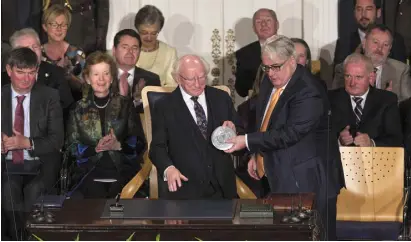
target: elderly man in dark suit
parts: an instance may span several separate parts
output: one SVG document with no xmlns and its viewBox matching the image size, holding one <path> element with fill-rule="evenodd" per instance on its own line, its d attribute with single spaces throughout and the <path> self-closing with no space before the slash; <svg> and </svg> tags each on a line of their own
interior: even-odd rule
<svg viewBox="0 0 411 242">
<path fill-rule="evenodd" d="M 361 52 L 361 43 L 365 37 L 365 33 L 369 27 L 375 24 L 377 19 L 381 16 L 381 5 L 380 0 L 355 0 L 354 13 L 355 17 L 358 27 L 354 32 L 341 35 L 337 41 L 334 56 L 334 63 L 335 65 L 339 64 L 350 54 L 354 52 Z M 403 38 L 400 34 L 396 33 L 393 35 L 392 48 L 389 52 L 389 57 L 405 63 L 407 57 Z"/>
<path fill-rule="evenodd" d="M 318 151 L 320 144 L 316 143 L 320 123 L 324 116 L 325 110 L 322 90 L 314 76 L 304 67 L 297 64 L 294 43 L 286 37 L 281 36 L 275 40 L 264 45 L 262 53 L 262 68 L 267 77 L 263 79 L 257 103 L 257 123 L 258 131 L 241 136 L 237 136 L 228 142 L 233 142 L 234 147 L 227 151 L 229 153 L 246 148 L 255 155 L 250 160 L 248 166 L 248 172 L 254 179 L 260 179 L 264 174 L 267 178 L 272 193 L 291 193 L 312 192 L 316 193 L 316 204 L 324 225 L 324 238 L 335 240 L 336 204 L 336 197 L 342 184 L 338 185 L 331 179 L 327 179 L 327 164 L 331 166 Z"/>
<path fill-rule="evenodd" d="M 45 85 L 55 89 L 59 91 L 60 99 L 61 104 L 63 109 L 68 110 L 68 108 L 74 101 L 69 85 L 67 81 L 64 76 L 65 76 L 64 70 L 60 67 L 56 66 L 44 61 L 41 61 L 42 57 L 41 47 L 39 38 L 37 33 L 33 29 L 29 28 L 25 28 L 14 32 L 10 39 L 10 43 L 13 49 L 16 48 L 26 47 L 32 49 L 36 54 L 38 58 L 39 67 L 37 77 L 37 83 Z M 3 72 L 1 82 L 2 86 L 10 83 L 10 78 L 7 72 Z"/>
<path fill-rule="evenodd" d="M 251 90 L 255 81 L 258 69 L 261 63 L 261 45 L 269 38 L 277 34 L 279 26 L 276 13 L 270 9 L 263 8 L 256 11 L 253 16 L 253 29 L 258 38 L 258 40 L 236 51 L 235 53 L 237 62 L 236 65 L 236 73 L 235 75 L 236 79 L 235 88 L 237 92 L 240 96 L 244 97 L 248 95 L 249 90 Z"/>
<path fill-rule="evenodd" d="M 159 181 L 165 180 L 164 184 L 159 182 L 159 186 L 168 186 L 158 195 L 162 198 L 171 199 L 231 199 L 236 197 L 236 186 L 233 162 L 230 156 L 212 145 L 211 134 L 216 128 L 222 125 L 226 125 L 235 130 L 241 131 L 238 119 L 230 96 L 225 92 L 212 87 L 206 86 L 207 80 L 208 66 L 204 60 L 197 56 L 187 55 L 182 57 L 175 65 L 174 72 L 174 77 L 179 85 L 169 96 L 165 97 L 156 103 L 152 117 L 152 125 L 153 137 L 150 149 L 150 158 L 159 171 Z"/>
<path fill-rule="evenodd" d="M 35 82 L 38 68 L 38 56 L 28 48 L 18 48 L 11 51 L 6 67 L 12 83 L 2 87 L 1 101 L 2 161 L 2 205 L 11 228 L 10 234 L 13 239 L 25 239 L 21 237 L 24 227 L 24 213 L 29 212 L 36 199 L 43 193 L 47 191 L 55 184 L 60 164 L 60 150 L 63 144 L 64 134 L 62 110 L 60 105 L 58 91 Z"/>
<path fill-rule="evenodd" d="M 374 74 L 370 84 L 379 89 L 383 89 L 391 91 L 397 95 L 399 100 L 401 101 L 411 97 L 411 88 L 410 67 L 403 63 L 388 57 L 392 44 L 392 35 L 390 30 L 384 25 L 374 25 L 368 29 L 366 36 L 362 44 L 365 56 L 370 58 L 374 68 Z M 335 75 L 333 83 L 333 88 L 339 88 L 344 86 L 344 79 L 343 64 L 338 64 L 335 69 Z"/>
<path fill-rule="evenodd" d="M 401 121 L 398 106 L 398 99 L 395 94 L 388 91 L 374 88 L 369 85 L 370 81 L 373 77 L 373 66 L 369 58 L 358 53 L 354 53 L 347 57 L 344 63 L 344 73 L 345 87 L 330 91 L 329 95 L 333 116 L 332 121 L 334 133 L 339 139 L 340 144 L 344 146 L 356 145 L 357 146 L 372 146 L 393 147 L 402 146 L 402 138 Z"/>
<path fill-rule="evenodd" d="M 156 74 L 135 66 L 140 56 L 141 40 L 140 35 L 135 30 L 129 29 L 123 29 L 116 34 L 114 38 L 113 55 L 115 58 L 118 68 L 119 89 L 121 94 L 125 96 L 130 94 L 133 98 L 133 101 L 139 113 L 143 113 L 143 109 L 141 101 L 141 90 L 146 86 L 161 86 L 160 77 Z"/>
</svg>

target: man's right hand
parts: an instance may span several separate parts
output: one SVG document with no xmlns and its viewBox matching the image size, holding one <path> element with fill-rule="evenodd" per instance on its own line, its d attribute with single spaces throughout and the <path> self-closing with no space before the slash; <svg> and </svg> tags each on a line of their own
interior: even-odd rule
<svg viewBox="0 0 411 242">
<path fill-rule="evenodd" d="M 347 146 L 353 143 L 354 141 L 353 137 L 352 136 L 349 131 L 350 127 L 348 124 L 344 129 L 344 130 L 340 132 L 340 135 L 339 140 L 342 146 Z"/>
<path fill-rule="evenodd" d="M 257 165 L 256 160 L 254 156 L 252 156 L 249 161 L 248 164 L 248 172 L 250 176 L 256 180 L 260 180 L 259 176 L 258 178 L 257 169 Z"/>
<path fill-rule="evenodd" d="M 170 192 L 174 192 L 177 191 L 178 188 L 182 186 L 182 184 L 181 180 L 186 181 L 188 181 L 188 177 L 187 179 L 183 174 L 182 175 L 178 169 L 172 166 L 168 168 L 166 176 L 167 177 L 168 187 Z"/>
</svg>

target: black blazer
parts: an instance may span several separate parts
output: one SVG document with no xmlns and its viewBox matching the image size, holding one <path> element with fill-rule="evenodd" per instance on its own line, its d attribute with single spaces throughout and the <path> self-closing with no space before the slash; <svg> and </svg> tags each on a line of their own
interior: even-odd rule
<svg viewBox="0 0 411 242">
<path fill-rule="evenodd" d="M 40 175 L 43 176 L 42 182 L 51 186 L 58 173 L 61 158 L 59 152 L 63 144 L 64 138 L 63 116 L 61 107 L 59 103 L 59 96 L 57 91 L 44 85 L 35 84 L 32 89 L 30 100 L 30 132 L 34 145 L 34 149 L 31 154 L 40 158 L 42 164 L 40 170 Z M 2 101 L 1 106 L 1 131 L 11 137 L 13 124 L 12 125 L 11 94 L 11 85 L 6 85 L 2 87 L 2 93 L 1 97 Z"/>
<path fill-rule="evenodd" d="M 332 114 L 333 133 L 337 137 L 339 137 L 339 133 L 349 124 L 352 133 L 360 132 L 368 134 L 370 138 L 374 140 L 376 146 L 387 147 L 393 147 L 402 146 L 402 134 L 400 114 L 398 107 L 398 100 L 396 95 L 388 91 L 372 88 L 370 87 L 364 106 L 360 124 L 356 128 L 355 121 L 355 116 L 350 99 L 350 95 L 346 92 L 344 88 L 340 88 L 335 90 L 329 91 L 329 99 L 331 104 Z"/>
<path fill-rule="evenodd" d="M 59 91 L 60 101 L 63 109 L 68 108 L 73 102 L 74 104 L 74 99 L 72 95 L 70 87 L 66 78 L 65 77 L 64 69 L 44 61 L 42 61 L 39 67 L 37 79 L 37 84 L 41 84 L 50 87 Z M 7 73 L 8 72 L 3 72 L 2 75 L 1 84 L 2 86 L 10 84 L 10 78 Z"/>
<path fill-rule="evenodd" d="M 237 62 L 236 63 L 236 71 L 235 78 L 236 76 L 235 88 L 237 92 L 240 96 L 244 97 L 248 95 L 248 91 L 253 88 L 254 83 L 258 69 L 261 63 L 261 47 L 259 41 L 256 41 L 240 49 L 235 52 Z"/>
<path fill-rule="evenodd" d="M 145 83 L 144 86 L 161 86 L 160 77 L 156 74 L 154 73 L 138 67 L 135 67 L 134 77 L 132 87 L 131 91 L 132 89 L 133 93 L 141 78 L 142 79 L 143 79 Z M 143 113 L 144 111 L 142 103 L 141 103 L 136 106 L 137 113 Z M 141 96 L 141 90 L 139 90 L 140 94 Z"/>
<path fill-rule="evenodd" d="M 296 69 L 285 89 L 281 95 L 270 117 L 268 127 L 266 132 L 255 132 L 247 135 L 249 148 L 252 153 L 260 153 L 264 158 L 265 171 L 272 192 L 279 193 L 317 192 L 321 189 L 325 189 L 325 176 L 326 174 L 322 157 L 318 154 L 316 141 L 317 137 L 317 129 L 324 112 L 324 107 L 323 102 L 319 88 L 313 85 L 314 82 L 312 74 L 303 67 L 298 64 Z M 269 79 L 265 78 L 262 82 L 257 104 L 257 127 L 261 126 L 266 106 L 269 101 L 273 86 Z"/>
<path fill-rule="evenodd" d="M 347 56 L 354 52 L 355 52 L 356 48 L 361 44 L 361 40 L 357 29 L 349 35 L 343 36 L 338 39 L 336 45 L 334 57 L 334 65 L 336 65 L 343 62 Z M 394 33 L 394 36 L 391 51 L 388 57 L 406 63 L 407 56 L 406 53 L 406 49 L 403 38 L 399 33 Z"/>
<path fill-rule="evenodd" d="M 222 151 L 216 149 L 211 142 L 211 133 L 226 120 L 231 120 L 238 127 L 236 132 L 241 132 L 241 126 L 239 122 L 231 99 L 226 92 L 210 87 L 205 87 L 205 93 L 207 102 L 208 124 L 208 130 L 207 141 L 202 135 L 183 99 L 180 88 L 176 88 L 171 94 L 156 102 L 152 116 L 152 140 L 150 148 L 150 159 L 158 170 L 159 187 L 163 186 L 167 187 L 167 183 L 163 181 L 163 177 L 164 171 L 168 166 L 173 165 L 184 175 L 189 179 L 175 192 L 168 192 L 167 188 L 158 190 L 164 190 L 158 195 L 162 198 L 173 199 L 197 199 L 202 198 L 203 192 L 214 178 L 221 188 L 224 198 L 230 199 L 236 197 L 236 188 L 233 162 L 230 155 Z"/>
<path fill-rule="evenodd" d="M 405 147 L 407 151 L 409 156 L 411 157 L 411 98 L 408 99 L 400 103 L 400 109 L 403 126 L 404 140 Z"/>
</svg>

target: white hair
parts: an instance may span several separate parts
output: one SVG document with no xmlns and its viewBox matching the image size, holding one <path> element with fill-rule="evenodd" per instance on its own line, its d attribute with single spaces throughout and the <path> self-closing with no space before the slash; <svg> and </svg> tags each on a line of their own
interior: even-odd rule
<svg viewBox="0 0 411 242">
<path fill-rule="evenodd" d="M 268 54 L 272 59 L 274 55 L 275 55 L 282 59 L 287 59 L 291 57 L 292 55 L 296 60 L 296 52 L 295 48 L 294 43 L 291 39 L 285 36 L 279 35 L 266 40 L 261 49 L 261 53 L 264 54 Z"/>
<path fill-rule="evenodd" d="M 182 65 L 184 60 L 190 57 L 193 57 L 190 59 L 198 58 L 203 66 L 206 74 L 207 76 L 210 70 L 210 67 L 207 61 L 203 58 L 199 56 L 195 55 L 185 55 L 181 57 L 178 60 L 173 63 L 173 68 L 172 73 L 173 75 L 178 74 L 179 74 L 181 66 Z M 195 61 L 197 60 L 192 60 Z"/>
<path fill-rule="evenodd" d="M 31 28 L 23 28 L 23 29 L 15 31 L 10 38 L 9 41 L 10 44 L 13 49 L 19 46 L 16 46 L 16 44 L 17 40 L 24 36 L 31 36 L 36 39 L 39 44 L 40 44 L 40 41 L 39 36 L 35 30 Z"/>
</svg>

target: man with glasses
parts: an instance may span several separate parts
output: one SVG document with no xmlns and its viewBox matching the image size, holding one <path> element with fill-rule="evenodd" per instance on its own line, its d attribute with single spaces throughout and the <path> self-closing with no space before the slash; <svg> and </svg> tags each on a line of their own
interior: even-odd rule
<svg viewBox="0 0 411 242">
<path fill-rule="evenodd" d="M 372 146 L 391 147 L 402 146 L 402 135 L 400 113 L 398 107 L 398 98 L 391 92 L 370 87 L 369 83 L 374 77 L 373 70 L 373 66 L 369 58 L 357 53 L 348 56 L 344 62 L 344 87 L 330 91 L 329 96 L 332 112 L 332 123 L 334 134 L 338 137 L 340 145 L 345 146 L 354 146 L 367 147 Z"/>
<path fill-rule="evenodd" d="M 410 67 L 402 62 L 392 59 L 388 57 L 392 46 L 392 33 L 385 25 L 374 25 L 368 29 L 365 38 L 362 43 L 362 47 L 364 51 L 364 55 L 370 58 L 374 68 L 374 78 L 371 79 L 371 85 L 379 89 L 383 89 L 391 91 L 397 95 L 399 100 L 402 101 L 410 97 L 411 97 L 411 90 Z M 342 65 L 341 64 L 336 66 L 335 71 L 335 75 L 333 83 L 333 88 L 344 87 L 344 77 Z"/>
<path fill-rule="evenodd" d="M 156 74 L 135 66 L 140 56 L 141 40 L 139 35 L 135 30 L 129 29 L 124 29 L 117 33 L 114 38 L 113 55 L 115 58 L 118 68 L 119 90 L 121 95 L 125 96 L 129 95 L 133 97 L 133 101 L 139 112 L 142 113 L 143 109 L 141 101 L 141 90 L 146 86 L 160 86 L 160 77 Z"/>
<path fill-rule="evenodd" d="M 152 134 L 153 138 L 150 149 L 150 158 L 160 174 L 164 179 L 159 180 L 159 197 L 165 199 L 231 199 L 236 197 L 236 185 L 233 162 L 230 155 L 223 152 L 214 147 L 211 141 L 211 133 L 221 125 L 228 126 L 237 132 L 241 131 L 236 113 L 230 96 L 225 92 L 207 85 L 208 64 L 200 57 L 192 55 L 187 55 L 182 57 L 175 63 L 173 72 L 174 78 L 179 85 L 171 94 L 156 102 L 152 115 Z"/>
<path fill-rule="evenodd" d="M 317 131 L 327 109 L 324 104 L 324 91 L 315 78 L 305 67 L 297 64 L 294 44 L 288 37 L 280 36 L 278 38 L 263 45 L 262 54 L 262 69 L 266 74 L 261 84 L 257 104 L 257 131 L 243 135 L 237 136 L 229 141 L 235 145 L 225 152 L 229 153 L 246 148 L 252 154 L 248 164 L 248 173 L 254 179 L 259 180 L 265 176 L 267 179 L 272 193 L 316 193 L 316 208 L 320 213 L 323 225 L 324 239 L 335 240 L 336 220 L 336 198 L 342 184 L 335 183 L 332 179 L 326 180 L 326 165 L 328 161 L 317 152 L 319 148 L 326 149 L 326 145 L 319 147 L 322 143 L 317 143 Z M 330 160 L 330 166 L 334 167 Z M 329 188 L 328 193 L 325 187 Z"/>
</svg>

